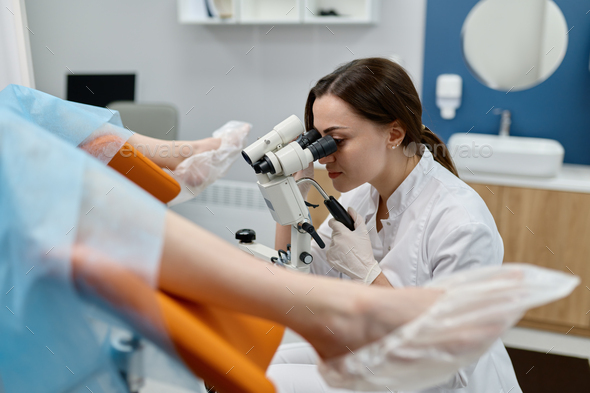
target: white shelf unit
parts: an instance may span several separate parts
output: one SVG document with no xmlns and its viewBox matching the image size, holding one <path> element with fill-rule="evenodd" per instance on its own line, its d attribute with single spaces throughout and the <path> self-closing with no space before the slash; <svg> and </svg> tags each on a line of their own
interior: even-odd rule
<svg viewBox="0 0 590 393">
<path fill-rule="evenodd" d="M 374 23 L 377 15 L 376 10 L 376 1 L 370 0 L 351 0 L 347 1 L 339 0 L 305 0 L 305 6 L 303 14 L 304 18 L 304 23 L 317 24 L 350 24 L 348 23 L 367 24 Z M 324 16 L 320 15 L 321 11 L 332 11 L 336 11 L 339 16 Z"/>
<path fill-rule="evenodd" d="M 290 24 L 372 24 L 377 23 L 381 0 L 178 0 L 178 19 L 180 24 Z M 218 6 L 222 9 L 227 10 L 226 17 L 210 17 L 206 9 Z M 326 13 L 334 12 L 338 15 L 321 15 L 322 11 Z"/>
<path fill-rule="evenodd" d="M 239 17 L 239 0 L 177 0 L 178 20 L 180 24 L 234 24 L 238 23 Z M 229 12 L 232 16 L 209 16 L 208 12 L 211 5 L 217 5 L 223 5 L 223 9 Z"/>
<path fill-rule="evenodd" d="M 296 24 L 301 22 L 301 6 L 302 0 L 240 0 L 241 11 L 239 23 L 246 24 Z"/>
</svg>

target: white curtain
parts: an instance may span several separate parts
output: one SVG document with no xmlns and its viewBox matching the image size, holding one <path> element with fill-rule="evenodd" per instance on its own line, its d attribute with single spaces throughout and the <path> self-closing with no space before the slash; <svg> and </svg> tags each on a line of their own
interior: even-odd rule
<svg viewBox="0 0 590 393">
<path fill-rule="evenodd" d="M 29 34 L 31 34 L 27 27 L 27 21 L 24 0 L 9 0 L 1 2 L 4 7 L 0 11 L 0 91 L 8 85 L 12 83 L 34 88 L 34 82 L 32 62 L 29 40 Z"/>
</svg>

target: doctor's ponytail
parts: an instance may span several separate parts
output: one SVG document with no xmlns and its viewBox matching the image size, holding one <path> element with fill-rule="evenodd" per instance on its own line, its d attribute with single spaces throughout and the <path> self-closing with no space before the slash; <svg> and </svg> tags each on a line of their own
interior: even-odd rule
<svg viewBox="0 0 590 393">
<path fill-rule="evenodd" d="M 434 159 L 447 169 L 458 177 L 458 174 L 449 152 L 446 146 L 442 140 L 433 132 L 427 127 L 423 126 L 420 138 L 420 143 L 424 144 L 431 152 L 433 155 Z"/>
<path fill-rule="evenodd" d="M 305 125 L 308 130 L 314 128 L 313 105 L 316 99 L 327 94 L 335 95 L 347 103 L 360 116 L 378 124 L 387 125 L 397 120 L 403 125 L 406 131 L 405 137 L 401 144 L 406 154 L 413 149 L 414 154 L 422 155 L 422 151 L 416 147 L 421 143 L 432 152 L 433 158 L 453 174 L 458 175 L 450 154 L 446 146 L 439 137 L 421 123 L 422 109 L 418 94 L 409 76 L 401 66 L 387 59 L 381 58 L 368 58 L 354 60 L 337 68 L 335 71 L 319 80 L 309 93 L 305 109 Z"/>
</svg>

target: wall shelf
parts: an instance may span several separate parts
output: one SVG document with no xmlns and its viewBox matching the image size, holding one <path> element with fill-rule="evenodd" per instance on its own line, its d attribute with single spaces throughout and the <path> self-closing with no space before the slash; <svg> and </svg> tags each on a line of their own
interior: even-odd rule
<svg viewBox="0 0 590 393">
<path fill-rule="evenodd" d="M 325 25 L 348 24 L 375 24 L 378 20 L 380 0 L 177 0 L 178 8 L 178 21 L 182 24 L 201 24 L 205 25 L 228 24 L 263 25 L 290 24 L 294 25 L 305 24 L 321 24 Z M 319 15 L 323 13 L 330 13 L 334 12 L 338 15 Z M 209 16 L 218 14 L 222 16 Z"/>
</svg>

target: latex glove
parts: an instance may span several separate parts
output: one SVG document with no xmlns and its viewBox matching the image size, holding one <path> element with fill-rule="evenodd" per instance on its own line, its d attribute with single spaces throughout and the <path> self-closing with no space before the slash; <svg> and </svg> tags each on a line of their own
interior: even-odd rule
<svg viewBox="0 0 590 393">
<path fill-rule="evenodd" d="M 459 369 L 475 362 L 512 326 L 517 322 L 528 309 L 568 296 L 580 282 L 579 277 L 566 273 L 530 265 L 505 263 L 500 266 L 487 266 L 458 271 L 434 279 L 425 286 L 428 288 L 442 290 L 443 294 L 426 310 L 380 339 L 342 356 L 320 361 L 318 370 L 327 384 L 335 388 L 363 391 L 382 391 L 384 385 L 392 391 L 417 391 L 440 384 L 445 384 Z M 464 390 L 428 389 L 426 391 L 459 391 Z"/>
<path fill-rule="evenodd" d="M 371 242 L 363 218 L 349 206 L 348 211 L 355 223 L 355 231 L 351 231 L 343 224 L 337 221 L 333 218 L 329 220 L 328 224 L 332 229 L 332 242 L 327 251 L 327 262 L 338 271 L 346 274 L 354 280 L 370 285 L 381 272 L 381 269 L 373 254 Z"/>
<path fill-rule="evenodd" d="M 203 144 L 211 142 L 209 147 L 213 147 L 217 142 L 214 138 L 218 138 L 222 141 L 216 150 L 198 151 L 193 155 L 182 161 L 174 170 L 172 175 L 181 184 L 181 193 L 173 200 L 168 203 L 169 207 L 193 198 L 201 192 L 212 183 L 226 174 L 230 167 L 240 155 L 240 153 L 246 144 L 246 138 L 252 126 L 248 123 L 234 121 L 230 121 L 214 132 L 211 138 L 204 140 Z"/>
<path fill-rule="evenodd" d="M 298 180 L 302 178 L 309 178 L 314 179 L 314 165 L 312 161 L 308 167 L 302 170 L 295 173 L 293 179 Z M 298 187 L 302 195 L 304 200 L 307 199 L 307 196 L 312 185 L 308 183 L 303 184 L 299 184 Z"/>
</svg>

